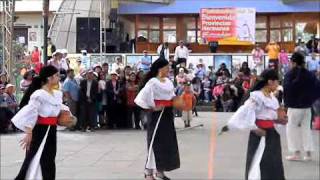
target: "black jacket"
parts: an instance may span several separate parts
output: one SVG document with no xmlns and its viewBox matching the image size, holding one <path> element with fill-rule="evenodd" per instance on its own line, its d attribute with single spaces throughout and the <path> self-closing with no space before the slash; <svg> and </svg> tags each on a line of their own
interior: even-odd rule
<svg viewBox="0 0 320 180">
<path fill-rule="evenodd" d="M 87 91 L 87 80 L 85 79 L 80 82 L 80 86 L 79 101 L 82 102 L 86 102 L 88 99 L 86 95 Z M 92 80 L 90 95 L 90 98 L 91 102 L 95 102 L 97 101 L 98 89 L 98 82 L 96 80 Z"/>
<path fill-rule="evenodd" d="M 310 108 L 315 101 L 319 98 L 320 98 L 320 83 L 319 81 L 313 73 L 304 68 L 294 68 L 286 74 L 284 80 L 284 102 L 286 107 L 293 108 Z"/>
</svg>

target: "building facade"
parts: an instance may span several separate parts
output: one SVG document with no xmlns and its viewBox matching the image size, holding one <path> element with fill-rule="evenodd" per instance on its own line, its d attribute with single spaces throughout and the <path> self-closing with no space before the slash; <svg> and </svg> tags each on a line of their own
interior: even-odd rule
<svg viewBox="0 0 320 180">
<path fill-rule="evenodd" d="M 150 52 L 155 52 L 158 45 L 164 42 L 168 42 L 172 51 L 179 40 L 185 41 L 193 52 L 198 53 L 205 53 L 210 52 L 208 42 L 201 38 L 200 16 L 199 13 L 202 8 L 231 8 L 235 7 L 246 8 L 256 8 L 256 13 L 255 42 L 263 47 L 269 42 L 273 40 L 279 43 L 281 47 L 286 49 L 290 52 L 292 52 L 298 39 L 307 42 L 313 34 L 319 37 L 320 31 L 320 12 L 319 14 L 320 1 L 295 1 L 273 0 L 239 0 L 235 1 L 231 0 L 216 1 L 208 0 L 176 0 L 166 4 L 149 4 L 145 3 L 127 4 L 120 4 L 118 11 L 125 25 L 125 29 L 130 36 L 136 38 L 136 51 L 141 53 L 144 49 Z M 217 52 L 248 52 L 253 49 L 253 45 L 220 45 Z"/>
</svg>

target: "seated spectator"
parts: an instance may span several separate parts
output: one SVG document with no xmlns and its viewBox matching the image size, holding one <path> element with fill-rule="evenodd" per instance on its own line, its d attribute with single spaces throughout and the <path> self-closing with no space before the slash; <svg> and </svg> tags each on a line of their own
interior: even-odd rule
<svg viewBox="0 0 320 180">
<path fill-rule="evenodd" d="M 220 66 L 220 67 L 216 73 L 216 77 L 217 75 L 218 77 L 223 75 L 223 72 L 226 72 L 224 73 L 229 79 L 231 77 L 231 73 L 230 72 L 227 68 L 225 63 L 222 63 Z"/>
<path fill-rule="evenodd" d="M 199 79 L 203 80 L 206 74 L 206 70 L 204 64 L 201 63 L 197 65 L 196 68 L 195 72 L 195 76 L 201 78 Z"/>
</svg>

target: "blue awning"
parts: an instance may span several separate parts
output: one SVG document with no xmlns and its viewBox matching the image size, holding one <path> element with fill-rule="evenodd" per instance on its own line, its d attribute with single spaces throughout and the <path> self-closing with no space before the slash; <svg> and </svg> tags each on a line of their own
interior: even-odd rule
<svg viewBox="0 0 320 180">
<path fill-rule="evenodd" d="M 236 7 L 251 8 L 255 8 L 257 13 L 276 13 L 299 12 L 320 12 L 320 0 L 312 1 L 304 1 L 300 0 L 299 2 L 284 4 L 282 0 L 174 0 L 169 4 L 144 3 L 120 4 L 119 9 L 119 14 L 125 15 L 128 14 L 198 14 L 201 8 L 219 8 Z"/>
</svg>

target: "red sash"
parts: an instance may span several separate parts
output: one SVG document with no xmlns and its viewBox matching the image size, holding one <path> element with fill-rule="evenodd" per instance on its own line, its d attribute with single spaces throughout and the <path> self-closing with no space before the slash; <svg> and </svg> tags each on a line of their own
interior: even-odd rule
<svg viewBox="0 0 320 180">
<path fill-rule="evenodd" d="M 256 120 L 256 122 L 255 122 L 257 126 L 257 127 L 261 128 L 266 129 L 274 128 L 274 121 L 272 120 Z"/>
<path fill-rule="evenodd" d="M 44 125 L 57 125 L 58 117 L 44 117 L 38 116 L 38 119 L 37 124 Z"/>
<path fill-rule="evenodd" d="M 173 106 L 173 101 L 171 100 L 154 100 L 156 107 L 158 106 L 171 107 Z"/>
</svg>

